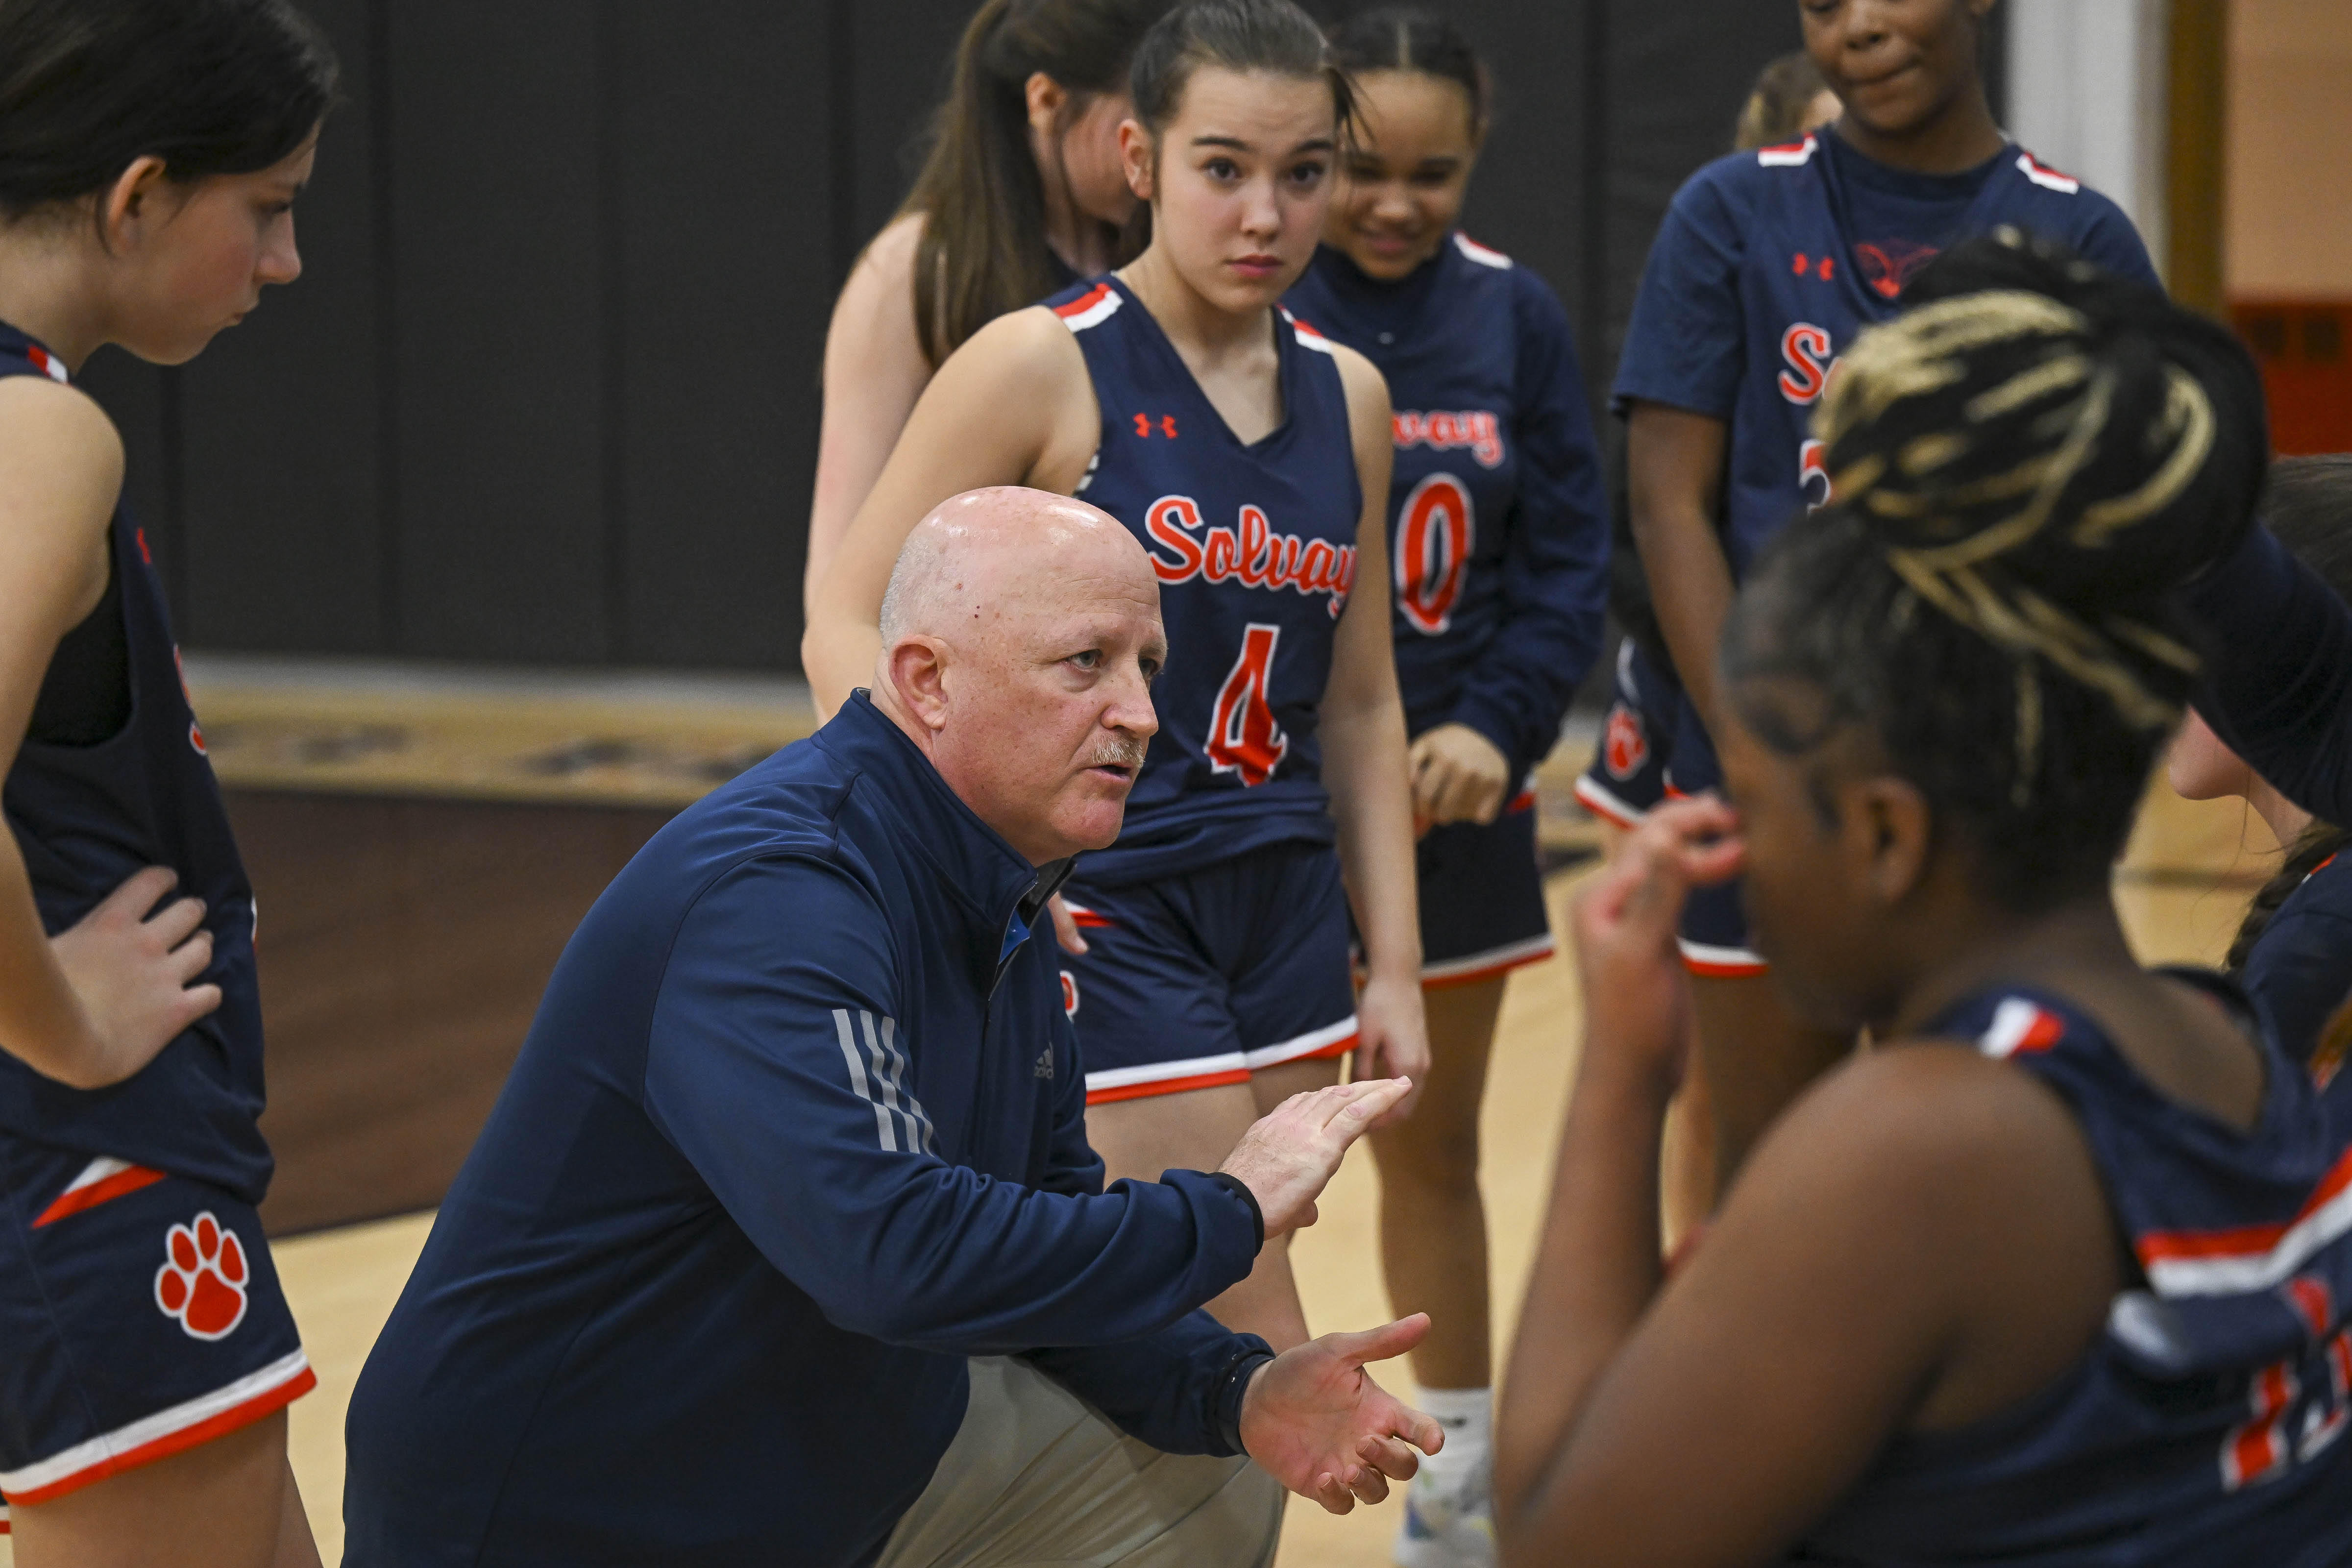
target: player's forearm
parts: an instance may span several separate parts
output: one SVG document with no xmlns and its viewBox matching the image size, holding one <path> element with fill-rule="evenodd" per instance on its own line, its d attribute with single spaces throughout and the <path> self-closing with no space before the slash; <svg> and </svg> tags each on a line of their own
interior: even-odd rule
<svg viewBox="0 0 2352 1568">
<path fill-rule="evenodd" d="M 1515 1562 L 1547 1562 L 1564 1541 L 1559 1492 L 1581 1415 L 1608 1365 L 1626 1342 L 1659 1285 L 1658 1149 L 1670 1087 L 1614 1062 L 1589 1040 L 1558 1154 L 1551 1201 L 1504 1386 L 1507 1392 L 1497 1415 L 1496 1472 L 1497 1514 Z"/>
<path fill-rule="evenodd" d="M 1322 723 L 1325 776 L 1338 832 L 1338 850 L 1363 945 L 1367 970 L 1375 975 L 1418 981 L 1422 959 L 1416 905 L 1412 798 L 1407 769 L 1404 719 L 1391 685 L 1380 696 L 1369 695 L 1327 706 Z"/>
<path fill-rule="evenodd" d="M 872 680 L 882 644 L 878 628 L 866 618 L 846 614 L 831 603 L 821 603 L 811 614 L 802 644 L 803 666 L 820 722 L 830 719 L 848 699 L 853 689 Z"/>
<path fill-rule="evenodd" d="M 1735 593 L 1730 569 L 1715 529 L 1704 512 L 1690 505 L 1666 504 L 1633 510 L 1633 531 L 1659 623 L 1685 689 L 1706 721 L 1713 722 L 1716 698 L 1714 677 L 1717 647 Z"/>
</svg>

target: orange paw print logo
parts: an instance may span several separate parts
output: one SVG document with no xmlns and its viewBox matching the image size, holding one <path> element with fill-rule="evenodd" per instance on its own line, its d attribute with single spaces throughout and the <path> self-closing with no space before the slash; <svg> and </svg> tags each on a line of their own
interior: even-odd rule
<svg viewBox="0 0 2352 1568">
<path fill-rule="evenodd" d="M 166 1237 L 167 1259 L 158 1270 L 154 1289 L 158 1307 L 194 1338 L 208 1342 L 225 1338 L 240 1324 L 247 1310 L 248 1265 L 239 1237 L 221 1226 L 212 1213 L 199 1213 L 192 1226 L 174 1224 Z"/>
</svg>

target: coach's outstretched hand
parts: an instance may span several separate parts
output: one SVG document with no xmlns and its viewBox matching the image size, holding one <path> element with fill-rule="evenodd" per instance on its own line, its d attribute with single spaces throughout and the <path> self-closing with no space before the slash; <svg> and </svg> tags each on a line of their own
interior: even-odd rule
<svg viewBox="0 0 2352 1568">
<path fill-rule="evenodd" d="M 1295 1095 L 1248 1129 L 1219 1170 L 1241 1180 L 1256 1198 L 1268 1239 L 1313 1224 L 1317 1216 L 1316 1200 L 1337 1170 L 1348 1148 L 1412 1089 L 1411 1079 L 1399 1078 L 1360 1081 Z"/>
<path fill-rule="evenodd" d="M 1364 1371 L 1365 1363 L 1402 1355 L 1419 1342 L 1430 1328 L 1427 1314 L 1416 1314 L 1370 1331 L 1325 1335 L 1284 1352 L 1255 1373 L 1244 1394 L 1240 1423 L 1244 1447 L 1253 1460 L 1291 1490 L 1314 1500 L 1333 1514 L 1346 1514 L 1358 1500 L 1377 1504 L 1387 1496 L 1389 1480 L 1408 1481 L 1417 1471 L 1420 1453 L 1434 1454 L 1443 1444 L 1443 1430 L 1434 1419 L 1403 1405 Z"/>
</svg>

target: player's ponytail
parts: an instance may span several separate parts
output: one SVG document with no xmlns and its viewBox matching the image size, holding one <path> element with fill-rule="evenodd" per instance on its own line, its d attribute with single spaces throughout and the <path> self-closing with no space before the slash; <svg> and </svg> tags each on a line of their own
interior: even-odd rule
<svg viewBox="0 0 2352 1568">
<path fill-rule="evenodd" d="M 39 209 L 75 203 L 110 187 L 133 161 L 148 155 L 163 159 L 168 179 L 183 183 L 268 168 L 301 148 L 333 102 L 339 71 L 334 52 L 318 29 L 284 0 L 0 0 L 0 216 L 12 221 Z"/>
<path fill-rule="evenodd" d="M 1102 95 L 1124 89 L 1134 47 L 1167 0 L 984 0 L 966 27 L 954 57 L 950 91 L 933 121 L 929 151 L 900 215 L 920 214 L 925 221 L 914 267 L 913 301 L 919 342 L 935 367 L 988 321 L 1051 294 L 1056 280 L 1044 241 L 1045 202 L 1027 115 L 1025 84 L 1033 74 L 1045 75 L 1068 94 L 1060 118 L 1066 127 Z"/>
<path fill-rule="evenodd" d="M 1727 637 L 1724 668 L 1750 729 L 1775 749 L 1802 752 L 1848 723 L 1874 731 L 1888 763 L 1977 841 L 1992 895 L 2014 905 L 2070 895 L 2103 877 L 2120 847 L 2155 753 L 2185 705 L 2200 660 L 2170 592 L 2235 546 L 2250 527 L 2267 458 L 2260 377 L 2227 331 L 2142 288 L 2011 234 L 1961 245 L 1914 283 L 1905 314 L 1864 334 L 1844 358 L 1817 416 L 1835 504 L 1788 529 L 1760 561 Z M 1794 677 L 1816 695 L 1792 704 L 1774 700 L 1772 677 Z"/>
</svg>

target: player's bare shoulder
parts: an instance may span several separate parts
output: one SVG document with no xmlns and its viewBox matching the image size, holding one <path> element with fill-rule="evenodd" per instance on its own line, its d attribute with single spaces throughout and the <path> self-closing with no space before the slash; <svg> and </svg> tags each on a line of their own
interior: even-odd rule
<svg viewBox="0 0 2352 1568">
<path fill-rule="evenodd" d="M 37 506 L 8 506 L 11 520 L 55 519 L 60 526 L 76 527 L 94 517 L 101 526 L 119 497 L 126 463 L 123 441 L 110 419 L 92 398 L 79 389 L 34 375 L 0 377 L 0 500 L 37 499 Z"/>
<path fill-rule="evenodd" d="M 1039 488 L 1069 492 L 1083 476 L 1100 439 L 1100 416 L 1084 353 L 1066 323 L 1051 310 L 1039 305 L 1009 312 L 982 326 L 942 366 L 933 390 L 952 400 L 978 422 L 1017 425 L 1036 452 L 1028 481 Z"/>
<path fill-rule="evenodd" d="M 1343 344 L 1331 342 L 1328 349 L 1339 369 L 1349 416 L 1349 426 L 1360 454 L 1377 448 L 1385 454 L 1392 438 L 1392 404 L 1384 375 L 1364 354 Z"/>
</svg>

